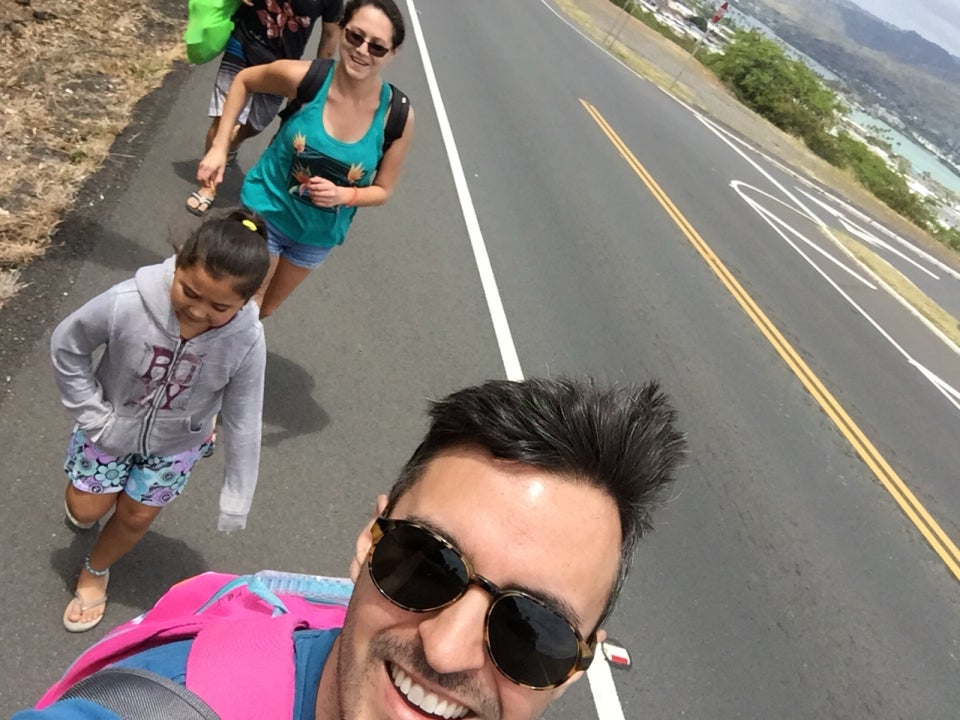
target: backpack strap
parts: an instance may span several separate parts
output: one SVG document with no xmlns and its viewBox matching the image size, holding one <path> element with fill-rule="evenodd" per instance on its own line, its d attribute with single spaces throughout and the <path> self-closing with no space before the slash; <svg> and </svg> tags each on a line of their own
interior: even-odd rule
<svg viewBox="0 0 960 720">
<path fill-rule="evenodd" d="M 384 132 L 383 153 L 385 154 L 395 140 L 402 136 L 408 116 L 410 105 L 409 98 L 399 89 L 391 83 L 391 94 L 388 118 L 385 125 Z"/>
<path fill-rule="evenodd" d="M 307 71 L 297 88 L 296 97 L 288 101 L 284 108 L 278 113 L 282 124 L 303 106 L 308 103 L 316 96 L 323 84 L 332 66 L 334 61 L 328 58 L 315 58 L 311 62 Z"/>
<path fill-rule="evenodd" d="M 234 720 L 290 720 L 293 715 L 295 687 L 294 631 L 309 626 L 309 622 L 290 614 L 273 617 L 222 618 L 207 625 L 199 631 L 187 657 L 185 686 L 201 697 L 222 717 Z M 257 702 L 251 704 L 250 697 L 256 698 Z"/>
<path fill-rule="evenodd" d="M 143 669 L 111 667 L 95 673 L 81 680 L 63 695 L 62 699 L 85 699 L 111 711 L 122 720 L 221 720 L 203 699 L 185 687 L 165 677 Z"/>
</svg>

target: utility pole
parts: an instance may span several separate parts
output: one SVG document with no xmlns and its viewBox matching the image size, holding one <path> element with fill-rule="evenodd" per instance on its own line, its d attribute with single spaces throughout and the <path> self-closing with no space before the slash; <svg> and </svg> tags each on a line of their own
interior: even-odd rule
<svg viewBox="0 0 960 720">
<path fill-rule="evenodd" d="M 632 16 L 632 10 L 636 5 L 636 0 L 627 0 L 623 7 L 623 15 L 618 18 L 614 22 L 610 29 L 607 33 L 602 44 L 606 48 L 610 49 L 619 38 L 619 36 L 625 26 L 628 18 Z"/>
<path fill-rule="evenodd" d="M 716 10 L 705 30 L 698 39 L 687 61 L 682 67 L 667 89 L 667 92 L 671 92 L 699 50 L 713 26 L 719 23 L 729 8 L 729 1 L 725 0 Z"/>
</svg>

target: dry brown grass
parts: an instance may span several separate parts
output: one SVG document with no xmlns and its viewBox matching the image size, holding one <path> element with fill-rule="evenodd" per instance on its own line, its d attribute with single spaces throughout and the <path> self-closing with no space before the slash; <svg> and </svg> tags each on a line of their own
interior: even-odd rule
<svg viewBox="0 0 960 720">
<path fill-rule="evenodd" d="M 182 51 L 179 41 L 183 26 L 178 3 L 170 1 L 110 0 L 4 0 L 0 15 L 0 239 L 0 306 L 17 287 L 17 269 L 43 253 L 62 216 L 72 205 L 82 182 L 103 162 L 117 133 L 125 127 L 138 100 L 158 86 Z"/>
<path fill-rule="evenodd" d="M 882 281 L 955 344 L 960 346 L 960 323 L 948 312 L 942 308 L 892 265 L 848 233 L 833 228 L 829 233 L 855 257 L 868 268 Z"/>
</svg>

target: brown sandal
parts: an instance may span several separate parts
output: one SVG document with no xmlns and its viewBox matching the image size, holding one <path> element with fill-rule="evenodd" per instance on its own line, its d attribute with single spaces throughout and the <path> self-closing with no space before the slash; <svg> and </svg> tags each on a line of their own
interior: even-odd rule
<svg viewBox="0 0 960 720">
<path fill-rule="evenodd" d="M 215 200 L 215 196 L 211 197 L 202 194 L 198 191 L 194 191 L 188 198 L 185 206 L 189 213 L 202 217 Z M 196 200 L 196 205 L 190 205 L 190 200 Z"/>
<path fill-rule="evenodd" d="M 91 602 L 85 602 L 78 590 L 74 592 L 74 597 L 68 604 L 63 615 L 63 625 L 67 631 L 75 633 L 84 632 L 93 628 L 102 621 L 105 611 L 95 618 L 85 621 L 81 620 L 75 621 L 69 619 L 70 611 L 75 602 L 79 602 L 81 615 L 85 611 L 106 605 L 108 597 L 105 586 L 103 596 Z M 91 567 L 88 555 L 83 562 L 84 569 L 96 577 L 105 577 L 105 584 L 109 585 L 109 568 L 102 570 L 95 570 Z"/>
</svg>

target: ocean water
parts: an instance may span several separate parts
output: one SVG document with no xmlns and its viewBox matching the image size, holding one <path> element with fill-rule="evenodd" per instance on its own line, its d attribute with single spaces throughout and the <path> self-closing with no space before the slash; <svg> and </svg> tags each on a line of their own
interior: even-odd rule
<svg viewBox="0 0 960 720">
<path fill-rule="evenodd" d="M 926 171 L 932 178 L 955 193 L 960 194 L 960 176 L 952 172 L 934 155 L 926 149 L 883 121 L 858 110 L 854 110 L 848 115 L 853 121 L 866 128 L 876 130 L 874 135 L 890 143 L 894 153 L 903 157 L 910 163 L 914 175 L 919 176 Z"/>
</svg>

